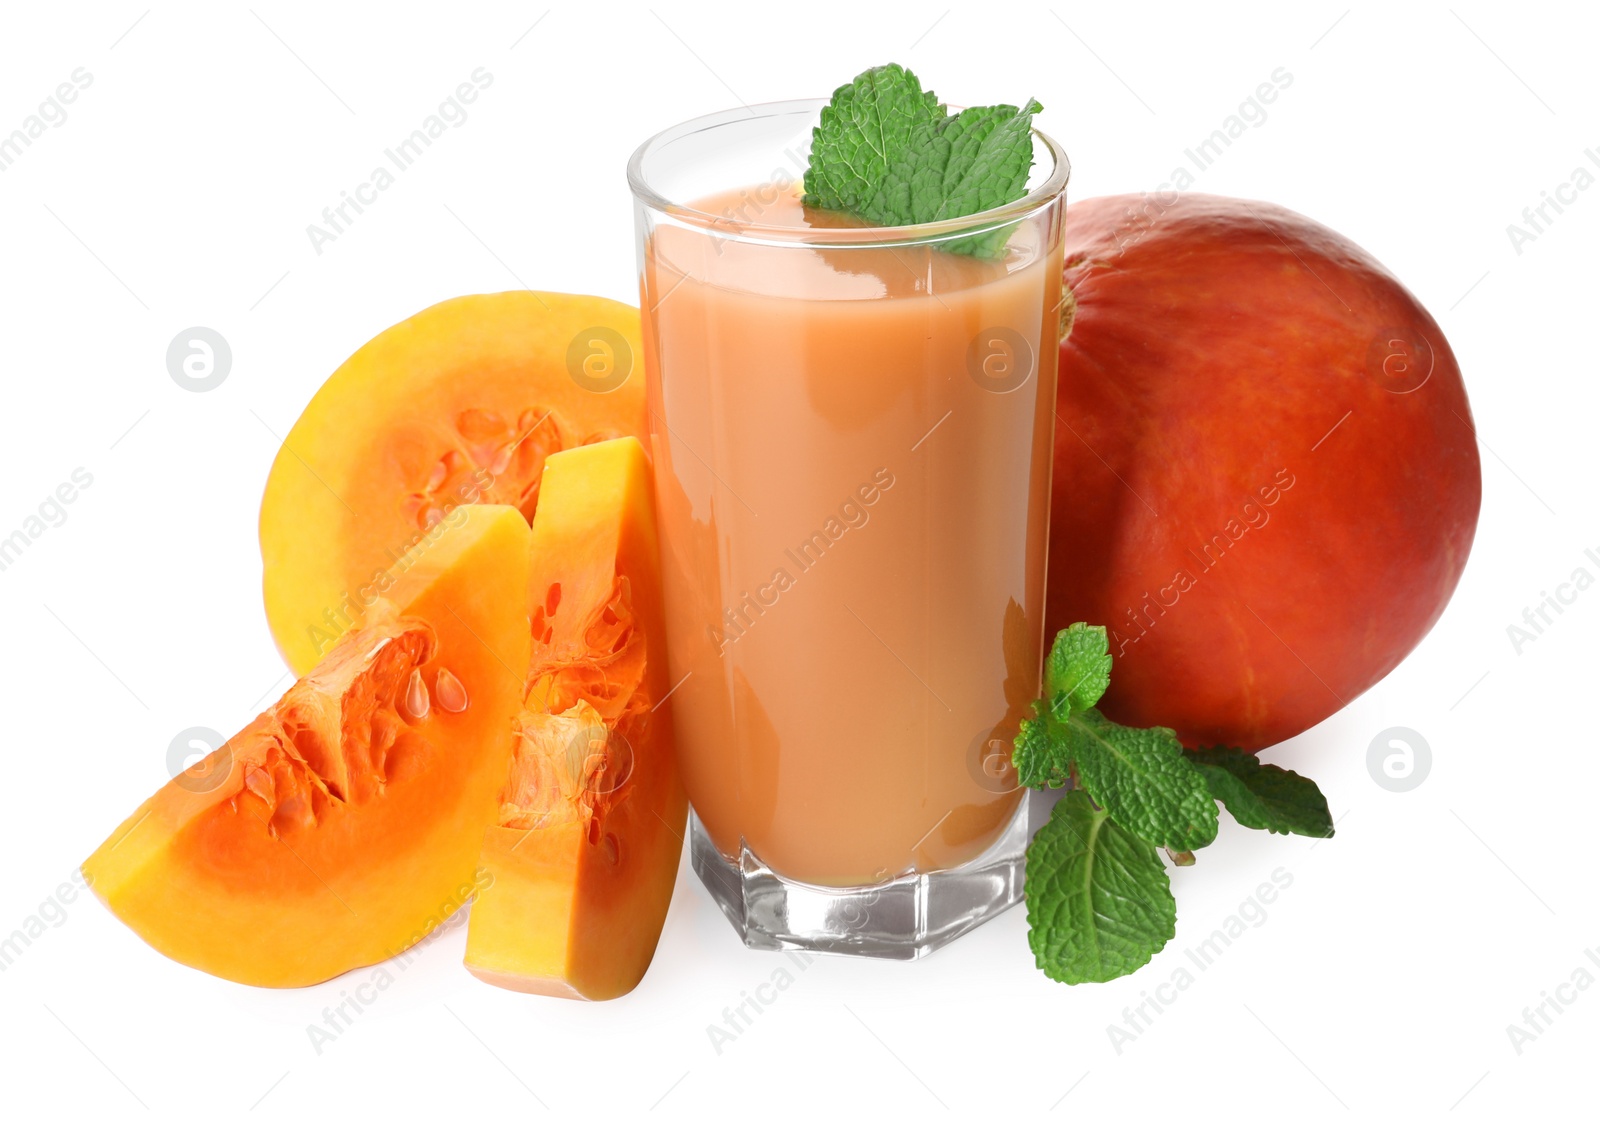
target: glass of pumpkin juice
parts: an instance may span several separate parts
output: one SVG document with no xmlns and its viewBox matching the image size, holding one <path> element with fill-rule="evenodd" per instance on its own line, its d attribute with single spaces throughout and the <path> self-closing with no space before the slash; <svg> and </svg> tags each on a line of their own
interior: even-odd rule
<svg viewBox="0 0 1600 1121">
<path fill-rule="evenodd" d="M 1020 719 L 1038 694 L 1057 350 L 1062 322 L 1062 215 L 1069 164 L 1058 144 L 1036 131 L 1028 196 L 982 214 L 916 226 L 878 227 L 804 205 L 801 182 L 822 100 L 752 106 L 687 122 L 646 141 L 628 165 L 637 216 L 644 352 L 679 763 L 692 805 L 692 866 L 749 946 L 917 958 L 1019 901 L 1029 821 L 1008 753 Z M 978 231 L 1004 248 L 986 257 L 958 251 Z"/>
</svg>

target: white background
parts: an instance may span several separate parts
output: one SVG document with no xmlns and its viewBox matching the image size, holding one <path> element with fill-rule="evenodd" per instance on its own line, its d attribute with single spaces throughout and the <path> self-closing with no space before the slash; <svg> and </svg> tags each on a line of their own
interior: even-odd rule
<svg viewBox="0 0 1600 1121">
<path fill-rule="evenodd" d="M 233 732 L 288 684 L 260 610 L 256 502 L 279 440 L 325 375 L 377 330 L 449 295 L 526 285 L 637 300 L 626 156 L 657 129 L 735 103 L 825 94 L 866 66 L 898 59 L 953 102 L 1039 100 L 1074 161 L 1072 197 L 1154 188 L 1278 66 L 1294 77 L 1269 114 L 1201 175 L 1195 189 L 1276 200 L 1347 233 L 1391 267 L 1438 316 L 1461 362 L 1483 444 L 1484 501 L 1475 550 L 1450 610 L 1407 663 L 1343 712 L 1266 757 L 1314 775 L 1338 815 L 1338 838 L 1321 844 L 1225 828 L 1194 868 L 1176 872 L 1178 938 L 1143 973 L 1106 986 L 1065 988 L 1034 971 L 1020 908 L 916 965 L 816 959 L 740 1038 L 716 1052 L 706 1030 L 784 960 L 742 948 L 692 876 L 682 878 L 653 969 L 633 996 L 597 1007 L 515 995 L 477 983 L 459 967 L 464 931 L 450 931 L 319 1055 L 306 1032 L 360 975 L 302 991 L 258 991 L 216 980 L 158 956 L 84 895 L 0 974 L 0 1115 L 404 1114 L 437 1110 L 669 1114 L 1057 1113 L 1507 1116 L 1590 1099 L 1600 986 L 1586 991 L 1518 1056 L 1506 1028 L 1600 951 L 1594 836 L 1598 589 L 1517 653 L 1506 628 L 1600 548 L 1595 482 L 1597 188 L 1516 253 L 1505 229 L 1600 149 L 1591 16 L 1572 8 L 1297 5 L 844 6 L 436 5 L 356 11 L 320 4 L 99 5 L 8 4 L 0 23 L 0 133 L 16 127 L 78 66 L 94 82 L 0 178 L 1 537 L 81 466 L 94 482 L 0 579 L 6 788 L 0 827 L 0 939 L 22 926 L 118 822 L 167 777 L 168 741 L 193 724 Z M 494 77 L 469 114 L 319 256 L 304 232 L 478 66 Z M 1106 1032 L 1280 866 L 1294 884 L 1120 1055 Z M 192 325 L 212 326 L 232 344 L 232 373 L 214 392 L 188 393 L 167 376 L 168 341 Z M 1415 791 L 1392 794 L 1368 775 L 1368 743 L 1391 725 L 1416 729 L 1432 747 L 1432 771 Z"/>
</svg>

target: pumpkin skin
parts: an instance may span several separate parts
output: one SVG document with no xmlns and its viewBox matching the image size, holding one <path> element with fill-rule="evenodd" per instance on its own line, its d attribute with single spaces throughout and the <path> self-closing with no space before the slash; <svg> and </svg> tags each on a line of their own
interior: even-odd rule
<svg viewBox="0 0 1600 1121">
<path fill-rule="evenodd" d="M 376 593 L 374 582 L 435 520 L 459 505 L 505 503 L 533 517 L 545 458 L 555 451 L 621 435 L 644 435 L 646 414 L 638 312 L 627 305 L 596 297 L 521 290 L 449 299 L 381 332 L 347 359 L 316 393 L 282 444 L 268 477 L 259 515 L 264 597 L 270 628 L 287 663 L 299 675 L 309 671 L 347 628 L 357 625 Z"/>
<path fill-rule="evenodd" d="M 480 980 L 519 991 L 592 1000 L 612 999 L 633 990 L 649 967 L 668 910 L 687 826 L 687 802 L 675 762 L 655 517 L 649 467 L 639 440 L 627 438 L 554 454 L 546 462 L 541 501 L 534 520 L 530 594 L 533 650 L 525 711 L 518 716 L 510 775 L 501 798 L 499 822 L 484 832 L 483 865 L 490 881 L 474 903 L 469 922 L 465 964 Z"/>
<path fill-rule="evenodd" d="M 1115 669 L 1100 708 L 1118 723 L 1169 726 L 1190 746 L 1220 742 L 1253 751 L 1297 735 L 1339 710 L 1390 672 L 1432 628 L 1459 582 L 1474 536 L 1480 504 L 1480 465 L 1471 413 L 1460 370 L 1440 327 L 1409 291 L 1371 255 L 1331 229 L 1271 203 L 1185 194 L 1094 198 L 1072 204 L 1063 219 L 1069 330 L 1061 342 L 1046 611 L 1049 634 L 1080 620 L 1108 626 Z"/>
<path fill-rule="evenodd" d="M 162 954 L 220 977 L 260 987 L 307 986 L 403 952 L 447 918 L 479 887 L 478 851 L 484 827 L 493 822 L 510 755 L 509 725 L 522 705 L 522 675 L 509 668 L 528 665 L 528 527 L 517 508 L 485 505 L 458 509 L 399 563 L 387 594 L 370 609 L 366 627 L 346 633 L 318 668 L 203 762 L 177 776 L 143 804 L 82 866 L 94 891 L 120 919 Z"/>
</svg>

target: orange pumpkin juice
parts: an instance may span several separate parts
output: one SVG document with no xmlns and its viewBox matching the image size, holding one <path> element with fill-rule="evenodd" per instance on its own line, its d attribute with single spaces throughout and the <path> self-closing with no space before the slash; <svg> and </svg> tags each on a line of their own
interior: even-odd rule
<svg viewBox="0 0 1600 1121">
<path fill-rule="evenodd" d="M 643 246 L 644 343 L 681 773 L 697 815 L 722 855 L 737 863 L 743 847 L 778 874 L 821 886 L 865 885 L 960 864 L 980 854 L 1010 822 L 1021 797 L 1005 757 L 1038 683 L 1061 274 L 1058 226 L 1020 223 L 999 259 L 965 256 L 931 244 L 812 246 L 781 234 L 857 223 L 803 206 L 798 192 L 767 187 L 704 200 L 688 209 L 722 217 L 714 223 L 660 222 Z"/>
</svg>

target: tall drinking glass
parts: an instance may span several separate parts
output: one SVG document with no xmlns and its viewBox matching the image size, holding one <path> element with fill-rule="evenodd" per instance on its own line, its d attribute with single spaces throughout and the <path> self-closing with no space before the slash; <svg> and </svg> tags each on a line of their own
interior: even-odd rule
<svg viewBox="0 0 1600 1121">
<path fill-rule="evenodd" d="M 689 121 L 645 142 L 628 165 L 637 211 L 644 343 L 677 740 L 691 805 L 693 867 L 747 944 L 898 958 L 919 957 L 1017 902 L 1029 824 L 1009 759 L 1010 742 L 1038 689 L 1062 267 L 1061 219 L 1069 164 L 1058 144 L 1036 131 L 1031 192 L 1021 201 L 971 217 L 906 227 L 874 227 L 802 206 L 800 185 L 821 100 L 754 106 Z"/>
</svg>

